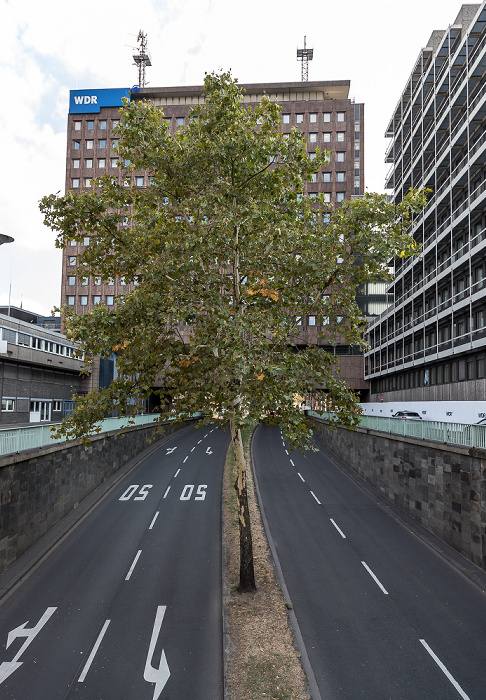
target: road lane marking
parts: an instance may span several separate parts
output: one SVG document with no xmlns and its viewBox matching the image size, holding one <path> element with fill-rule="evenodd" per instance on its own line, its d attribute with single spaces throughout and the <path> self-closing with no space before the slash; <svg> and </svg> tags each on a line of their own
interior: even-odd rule
<svg viewBox="0 0 486 700">
<path fill-rule="evenodd" d="M 208 437 L 209 433 L 205 435 L 204 438 L 204 439 Z"/>
<path fill-rule="evenodd" d="M 292 459 L 290 459 L 290 462 L 293 467 L 295 467 L 295 465 Z"/>
<path fill-rule="evenodd" d="M 203 441 L 201 440 L 203 439 L 199 440 L 197 444 L 199 444 Z"/>
<path fill-rule="evenodd" d="M 288 457 L 289 453 L 287 449 L 286 448 L 285 451 Z"/>
<path fill-rule="evenodd" d="M 188 458 L 188 457 L 187 455 L 183 461 L 184 464 L 187 460 Z"/>
<path fill-rule="evenodd" d="M 208 447 L 206 451 L 206 454 L 211 455 L 209 454 L 213 454 L 212 449 L 211 451 L 211 447 Z"/>
<path fill-rule="evenodd" d="M 24 663 L 17 661 L 32 642 L 57 609 L 57 607 L 48 607 L 37 624 L 30 628 L 26 627 L 29 621 L 26 622 L 9 632 L 7 637 L 6 650 L 11 645 L 14 640 L 21 637 L 26 637 L 24 642 L 11 662 L 3 662 L 0 666 L 0 684 L 19 668 Z"/>
<path fill-rule="evenodd" d="M 333 519 L 331 517 L 330 521 L 342 537 L 342 538 L 346 539 L 346 537 L 345 535 Z"/>
<path fill-rule="evenodd" d="M 311 495 L 312 495 L 319 505 L 321 505 L 321 503 L 313 492 L 314 491 L 310 491 Z"/>
<path fill-rule="evenodd" d="M 299 472 L 298 475 L 302 481 L 303 482 L 305 483 L 305 480 Z"/>
<path fill-rule="evenodd" d="M 149 527 L 149 529 L 152 529 L 159 514 L 159 512 L 158 510 L 155 514 L 153 519 Z"/>
<path fill-rule="evenodd" d="M 130 578 L 136 565 L 139 558 L 142 552 L 142 550 L 138 550 L 138 551 L 131 566 L 129 571 L 126 576 L 125 581 L 128 581 Z"/>
<path fill-rule="evenodd" d="M 168 487 L 163 497 L 164 499 L 166 498 L 171 487 L 172 486 L 168 486 Z"/>
<path fill-rule="evenodd" d="M 192 453 L 195 449 L 195 445 L 191 450 Z"/>
<path fill-rule="evenodd" d="M 419 640 L 427 651 L 455 688 L 461 697 L 465 700 L 470 700 L 468 695 L 464 692 L 460 686 L 447 669 L 425 641 L 423 638 Z"/>
<path fill-rule="evenodd" d="M 158 669 L 152 665 L 153 656 L 167 606 L 158 606 L 147 657 L 144 672 L 144 680 L 151 683 L 155 683 L 153 700 L 157 700 L 161 693 L 170 676 L 170 672 L 164 651 L 162 649 L 160 663 Z"/>
<path fill-rule="evenodd" d="M 109 625 L 111 621 L 110 620 L 106 620 L 101 631 L 89 656 L 81 674 L 77 682 L 83 683 L 85 679 L 100 645 Z"/>
<path fill-rule="evenodd" d="M 176 478 L 180 472 L 180 469 L 178 469 L 174 476 L 174 478 Z"/>
<path fill-rule="evenodd" d="M 388 595 L 388 592 L 384 587 L 376 576 L 364 561 L 361 561 L 362 564 L 377 584 L 385 595 Z"/>
<path fill-rule="evenodd" d="M 166 451 L 166 456 L 167 456 L 173 453 L 177 448 L 177 446 L 172 447 L 166 448 L 167 452 Z"/>
</svg>

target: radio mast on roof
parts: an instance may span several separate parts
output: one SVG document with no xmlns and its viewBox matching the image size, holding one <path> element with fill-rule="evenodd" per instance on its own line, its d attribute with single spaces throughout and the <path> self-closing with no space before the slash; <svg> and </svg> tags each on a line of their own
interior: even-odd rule
<svg viewBox="0 0 486 700">
<path fill-rule="evenodd" d="M 300 60 L 302 64 L 301 69 L 301 80 L 304 82 L 308 81 L 308 61 L 313 59 L 313 49 L 308 49 L 306 46 L 306 38 L 304 35 L 304 49 L 297 49 L 297 60 Z"/>
<path fill-rule="evenodd" d="M 146 67 L 152 66 L 150 54 L 147 49 L 147 36 L 141 29 L 138 34 L 137 41 L 139 44 L 138 54 L 133 54 L 134 63 L 138 68 L 138 87 L 142 88 L 146 86 L 146 79 L 145 75 Z"/>
</svg>

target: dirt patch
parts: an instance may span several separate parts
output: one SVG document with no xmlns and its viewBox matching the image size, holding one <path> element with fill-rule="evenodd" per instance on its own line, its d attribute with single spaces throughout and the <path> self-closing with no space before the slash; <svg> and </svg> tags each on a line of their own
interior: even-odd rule
<svg viewBox="0 0 486 700">
<path fill-rule="evenodd" d="M 286 605 L 275 576 L 255 494 L 249 459 L 249 445 L 252 429 L 250 428 L 243 434 L 247 464 L 248 493 L 253 542 L 255 573 L 257 592 L 240 594 L 236 591 L 239 575 L 239 540 L 236 493 L 234 488 L 236 469 L 232 446 L 230 446 L 226 463 L 223 487 L 223 526 L 227 565 L 225 576 L 225 602 L 229 640 L 228 659 L 226 671 L 226 700 L 310 700 L 306 680 L 294 642 L 289 623 Z"/>
</svg>

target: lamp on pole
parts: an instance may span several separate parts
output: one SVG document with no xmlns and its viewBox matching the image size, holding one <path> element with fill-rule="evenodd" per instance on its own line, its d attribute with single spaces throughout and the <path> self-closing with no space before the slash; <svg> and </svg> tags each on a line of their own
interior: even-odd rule
<svg viewBox="0 0 486 700">
<path fill-rule="evenodd" d="M 0 232 L 0 245 L 4 244 L 5 243 L 10 243 L 14 241 L 14 238 L 5 234 L 1 234 Z"/>
</svg>

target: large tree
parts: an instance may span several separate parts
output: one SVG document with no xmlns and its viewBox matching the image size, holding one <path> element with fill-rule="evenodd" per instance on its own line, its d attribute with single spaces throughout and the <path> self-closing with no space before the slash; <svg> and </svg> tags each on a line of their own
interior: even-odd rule
<svg viewBox="0 0 486 700">
<path fill-rule="evenodd" d="M 264 98 L 259 106 L 244 105 L 241 90 L 230 74 L 210 74 L 204 79 L 205 103 L 194 109 L 188 124 L 171 135 L 160 109 L 145 101 L 126 103 L 120 114 L 119 161 L 129 163 L 117 178 L 100 177 L 92 191 L 45 197 L 40 204 L 48 226 L 58 232 L 57 245 L 62 248 L 89 235 L 90 244 L 80 258 L 82 273 L 108 278 L 122 276 L 135 286 L 110 309 L 98 304 L 90 313 L 77 315 L 64 308 L 67 333 L 80 344 L 87 357 L 117 355 L 118 376 L 111 385 L 79 399 L 73 415 L 64 421 L 61 430 L 70 440 L 87 434 L 106 413 L 130 414 L 159 385 L 162 420 L 169 414 L 181 419 L 199 409 L 209 413 L 208 420 L 229 424 L 238 468 L 237 483 L 241 549 L 240 590 L 249 590 L 255 587 L 241 427 L 276 410 L 291 442 L 305 444 L 313 430 L 294 399 L 320 386 L 328 393 L 339 420 L 350 427 L 356 420 L 355 394 L 339 379 L 334 357 L 318 346 L 301 347 L 299 319 L 309 313 L 325 321 L 322 341 L 360 345 L 364 326 L 354 297 L 359 284 L 387 276 L 390 256 L 414 254 L 417 245 L 407 233 L 410 216 L 425 204 L 422 194 L 412 193 L 398 206 L 391 205 L 384 196 L 368 195 L 335 208 L 304 195 L 306 181 L 328 161 L 328 154 L 319 151 L 311 161 L 302 134 L 296 127 L 288 137 L 280 133 L 280 107 Z M 151 185 L 140 189 L 129 184 L 131 175 L 147 171 Z"/>
</svg>

